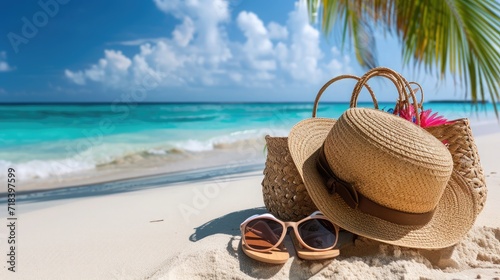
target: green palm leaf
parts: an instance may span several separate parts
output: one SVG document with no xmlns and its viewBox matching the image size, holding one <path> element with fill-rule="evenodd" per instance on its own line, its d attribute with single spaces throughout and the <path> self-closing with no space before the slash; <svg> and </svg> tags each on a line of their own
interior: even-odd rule
<svg viewBox="0 0 500 280">
<path fill-rule="evenodd" d="M 480 1 L 476 0 L 322 0 L 318 8 L 318 0 L 307 0 L 311 19 L 315 21 L 318 10 L 322 10 L 321 16 L 322 28 L 325 34 L 341 35 L 343 46 L 347 38 L 351 38 L 358 62 L 366 68 L 377 66 L 375 51 L 375 42 L 371 28 L 381 26 L 384 30 L 396 35 L 401 41 L 403 46 L 402 55 L 404 65 L 412 63 L 418 68 L 423 67 L 428 72 L 433 73 L 433 69 L 437 70 L 443 80 L 448 70 L 466 89 L 466 96 L 470 95 L 473 101 L 485 100 L 487 93 L 495 104 L 499 100 L 500 72 L 500 3 L 495 0 Z M 494 110 L 498 116 L 496 105 Z"/>
</svg>

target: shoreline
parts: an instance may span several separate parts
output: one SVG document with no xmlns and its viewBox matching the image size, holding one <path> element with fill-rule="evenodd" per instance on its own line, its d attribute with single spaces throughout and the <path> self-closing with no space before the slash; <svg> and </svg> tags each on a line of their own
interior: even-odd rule
<svg viewBox="0 0 500 280">
<path fill-rule="evenodd" d="M 253 165 L 262 165 L 262 170 L 265 162 L 265 155 L 263 152 L 264 140 L 263 144 L 257 143 L 253 143 L 247 146 L 240 145 L 235 147 L 205 151 L 197 153 L 185 154 L 184 157 L 173 160 L 155 159 L 151 158 L 142 160 L 134 163 L 127 163 L 117 166 L 111 166 L 107 165 L 88 170 L 69 173 L 54 177 L 25 180 L 19 177 L 17 189 L 18 193 L 45 191 L 75 187 L 81 187 L 93 185 L 106 184 L 122 181 L 146 179 L 147 181 L 150 177 L 169 176 L 175 176 L 180 173 L 188 175 L 192 172 L 212 170 L 217 174 L 217 170 L 221 169 L 236 168 L 243 171 L 247 170 L 253 170 Z M 5 190 L 0 190 L 0 197 L 7 195 Z"/>
</svg>

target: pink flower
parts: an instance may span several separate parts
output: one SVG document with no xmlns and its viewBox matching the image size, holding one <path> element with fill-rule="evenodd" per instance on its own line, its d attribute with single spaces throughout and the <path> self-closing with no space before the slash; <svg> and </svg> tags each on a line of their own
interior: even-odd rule
<svg viewBox="0 0 500 280">
<path fill-rule="evenodd" d="M 432 112 L 430 108 L 429 110 L 422 111 L 420 115 L 421 127 L 426 127 L 437 126 L 448 123 L 448 119 L 447 121 L 443 116 L 438 115 L 437 111 L 435 113 L 431 115 Z"/>
<path fill-rule="evenodd" d="M 417 122 L 416 117 L 414 106 L 408 106 L 410 107 L 402 108 L 399 112 L 399 116 L 405 119 L 414 123 L 416 123 Z"/>
<path fill-rule="evenodd" d="M 433 115 L 431 109 L 423 111 L 420 114 L 420 126 L 424 128 L 427 127 L 436 126 L 448 123 L 450 121 L 446 120 L 443 116 L 438 115 L 436 111 Z M 408 107 L 404 108 L 399 112 L 399 116 L 405 119 L 414 123 L 417 123 L 416 113 L 413 105 Z"/>
</svg>

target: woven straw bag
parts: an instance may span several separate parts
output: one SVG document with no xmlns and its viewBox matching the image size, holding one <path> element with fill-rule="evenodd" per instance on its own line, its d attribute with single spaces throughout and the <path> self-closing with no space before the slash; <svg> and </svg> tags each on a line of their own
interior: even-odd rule
<svg viewBox="0 0 500 280">
<path fill-rule="evenodd" d="M 437 126 L 425 127 L 424 129 L 448 146 L 448 149 L 452 156 L 454 164 L 454 170 L 460 174 L 466 182 L 468 187 L 475 192 L 477 200 L 476 203 L 476 215 L 478 215 L 484 207 L 487 195 L 487 190 L 485 176 L 480 161 L 479 155 L 470 126 L 469 120 L 466 117 L 461 119 L 453 120 L 446 124 Z M 414 93 L 419 90 L 421 94 L 421 99 L 419 103 L 413 98 L 414 104 L 418 104 L 418 112 L 423 110 L 424 95 L 423 90 L 418 83 L 412 82 L 408 82 L 398 73 L 390 69 L 384 68 L 377 68 L 366 73 L 360 80 L 360 84 L 375 76 L 393 76 L 395 80 L 399 80 L 399 84 L 398 88 L 400 100 L 396 104 L 403 104 L 405 100 L 409 100 L 408 93 Z M 357 98 L 362 87 L 360 85 L 354 89 L 350 106 L 356 108 Z M 419 89 L 411 89 L 407 90 L 403 84 L 416 85 Z M 417 118 L 419 118 L 419 114 L 416 114 Z"/>
<path fill-rule="evenodd" d="M 262 184 L 263 200 L 268 211 L 278 218 L 287 221 L 297 221 L 309 215 L 317 209 L 307 192 L 300 176 L 291 157 L 288 146 L 288 137 L 273 137 L 269 135 L 265 137 L 267 149 L 267 156 L 264 171 L 264 177 Z M 327 82 L 319 91 L 314 104 L 313 113 L 313 117 L 315 117 L 319 100 L 323 92 L 332 84 L 337 81 L 348 78 L 358 80 L 361 78 L 351 75 L 342 75 L 334 78 Z M 369 86 L 365 85 L 369 92 L 376 108 L 379 108 L 373 92 Z"/>
<path fill-rule="evenodd" d="M 267 157 L 264 172 L 264 178 L 262 182 L 262 190 L 265 205 L 268 211 L 278 218 L 285 221 L 297 221 L 316 211 L 317 209 L 307 192 L 300 176 L 293 162 L 288 147 L 288 137 L 272 137 L 268 135 L 265 137 L 267 148 Z"/>
<path fill-rule="evenodd" d="M 479 156 L 470 125 L 469 120 L 465 118 L 455 120 L 448 124 L 424 128 L 430 133 L 440 140 L 448 145 L 448 148 L 452 156 L 454 164 L 454 169 L 463 177 L 467 184 L 477 195 L 478 199 L 476 207 L 477 211 L 476 215 L 480 213 L 484 207 L 487 196 L 487 190 L 485 176 L 481 165 Z"/>
</svg>

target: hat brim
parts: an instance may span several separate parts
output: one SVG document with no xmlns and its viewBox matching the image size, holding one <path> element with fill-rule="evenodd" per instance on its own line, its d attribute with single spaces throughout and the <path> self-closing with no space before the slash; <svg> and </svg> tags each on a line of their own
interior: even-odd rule
<svg viewBox="0 0 500 280">
<path fill-rule="evenodd" d="M 438 204 L 432 219 L 423 226 L 410 226 L 396 224 L 370 215 L 348 206 L 338 194 L 329 194 L 323 183 L 323 179 L 316 168 L 317 153 L 336 121 L 332 119 L 312 118 L 301 121 L 292 128 L 288 140 L 290 153 L 307 190 L 314 203 L 330 220 L 346 230 L 365 237 L 387 243 L 405 247 L 434 249 L 447 247 L 456 244 L 468 231 L 474 223 L 476 216 L 475 192 L 470 189 L 462 177 L 454 171 Z"/>
</svg>

